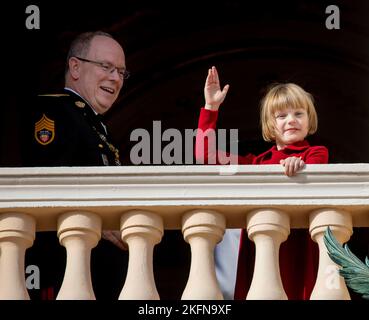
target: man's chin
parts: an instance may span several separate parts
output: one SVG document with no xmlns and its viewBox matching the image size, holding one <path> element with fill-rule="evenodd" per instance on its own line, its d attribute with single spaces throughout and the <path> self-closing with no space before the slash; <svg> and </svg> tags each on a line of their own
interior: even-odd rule
<svg viewBox="0 0 369 320">
<path fill-rule="evenodd" d="M 103 114 L 105 113 L 111 108 L 112 104 L 101 104 L 95 109 L 99 114 Z"/>
</svg>

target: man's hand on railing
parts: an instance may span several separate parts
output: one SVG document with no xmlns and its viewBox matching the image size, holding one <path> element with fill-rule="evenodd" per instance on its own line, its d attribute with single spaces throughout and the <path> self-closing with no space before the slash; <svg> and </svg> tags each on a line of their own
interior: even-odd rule
<svg viewBox="0 0 369 320">
<path fill-rule="evenodd" d="M 102 238 L 111 242 L 115 245 L 122 250 L 128 250 L 128 248 L 127 244 L 122 241 L 120 231 L 116 230 L 103 230 L 102 233 Z"/>
</svg>

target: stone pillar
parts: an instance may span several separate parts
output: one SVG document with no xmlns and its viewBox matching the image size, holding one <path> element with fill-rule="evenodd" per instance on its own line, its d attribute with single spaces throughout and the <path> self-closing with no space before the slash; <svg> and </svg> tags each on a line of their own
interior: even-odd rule
<svg viewBox="0 0 369 320">
<path fill-rule="evenodd" d="M 285 213 L 279 210 L 265 208 L 267 209 L 258 209 L 250 212 L 247 217 L 247 229 L 249 238 L 255 243 L 255 262 L 253 278 L 246 300 L 286 300 L 287 296 L 284 290 L 280 274 L 279 261 L 279 252 L 280 244 L 287 239 L 290 232 L 290 227 L 289 216 Z"/>
<path fill-rule="evenodd" d="M 25 281 L 25 267 L 24 262 L 26 249 L 32 246 L 35 236 L 36 223 L 34 218 L 26 214 L 20 213 L 4 213 L 0 215 L 0 299 L 15 300 L 30 300 Z"/>
<path fill-rule="evenodd" d="M 127 243 L 129 248 L 129 260 L 127 274 L 125 283 L 119 297 L 119 300 L 158 300 L 159 298 L 155 283 L 153 269 L 153 249 L 155 245 L 161 241 L 164 229 L 163 222 L 161 217 L 149 211 L 134 210 L 126 213 L 121 217 L 120 227 L 123 241 Z"/>
<path fill-rule="evenodd" d="M 101 219 L 98 215 L 88 212 L 77 211 L 75 212 L 68 212 L 62 215 L 58 219 L 58 235 L 60 243 L 66 248 L 67 258 L 66 268 L 62 285 L 57 296 L 57 300 L 95 300 L 92 284 L 90 267 L 91 249 L 96 246 L 101 237 L 101 228 L 102 224 Z"/>
<path fill-rule="evenodd" d="M 324 208 L 312 212 L 309 217 L 311 238 L 318 243 L 319 249 L 319 265 L 317 277 L 315 285 L 311 295 L 310 299 L 315 300 L 349 300 L 350 296 L 343 278 L 339 274 L 337 265 L 329 258 L 327 249 L 324 242 L 324 234 L 328 226 L 329 226 L 337 240 L 341 243 L 347 242 L 352 234 L 352 219 L 350 214 L 346 211 L 329 208 Z"/>
<path fill-rule="evenodd" d="M 184 214 L 182 221 L 182 230 L 185 241 L 189 243 L 191 247 L 191 266 L 188 281 L 182 296 L 183 300 L 193 299 L 200 300 L 204 299 L 219 300 L 223 299 L 223 297 L 216 278 L 214 260 L 214 249 L 216 244 L 222 240 L 226 225 L 224 216 L 214 210 L 194 210 Z"/>
</svg>

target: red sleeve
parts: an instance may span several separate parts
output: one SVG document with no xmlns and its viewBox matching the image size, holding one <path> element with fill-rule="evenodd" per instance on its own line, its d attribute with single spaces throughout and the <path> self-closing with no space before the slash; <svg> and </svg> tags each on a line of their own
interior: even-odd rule
<svg viewBox="0 0 369 320">
<path fill-rule="evenodd" d="M 249 154 L 245 156 L 240 156 L 232 154 L 216 149 L 216 124 L 218 116 L 218 111 L 213 111 L 201 108 L 198 124 L 197 135 L 196 133 L 195 153 L 196 163 L 201 164 L 229 164 L 229 162 L 232 164 L 251 164 L 253 160 L 254 156 L 255 155 Z"/>
<path fill-rule="evenodd" d="M 327 164 L 328 162 L 329 155 L 328 150 L 326 147 L 322 146 L 315 146 L 310 148 L 307 155 L 305 161 L 306 164 Z"/>
</svg>

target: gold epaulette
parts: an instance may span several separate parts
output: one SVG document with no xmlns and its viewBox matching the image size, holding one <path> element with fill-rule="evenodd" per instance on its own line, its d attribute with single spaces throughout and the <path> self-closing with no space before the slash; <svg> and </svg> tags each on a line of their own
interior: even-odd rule
<svg viewBox="0 0 369 320">
<path fill-rule="evenodd" d="M 44 97 L 42 96 L 54 97 L 58 97 L 69 96 L 69 94 L 39 94 L 38 96 Z"/>
</svg>

